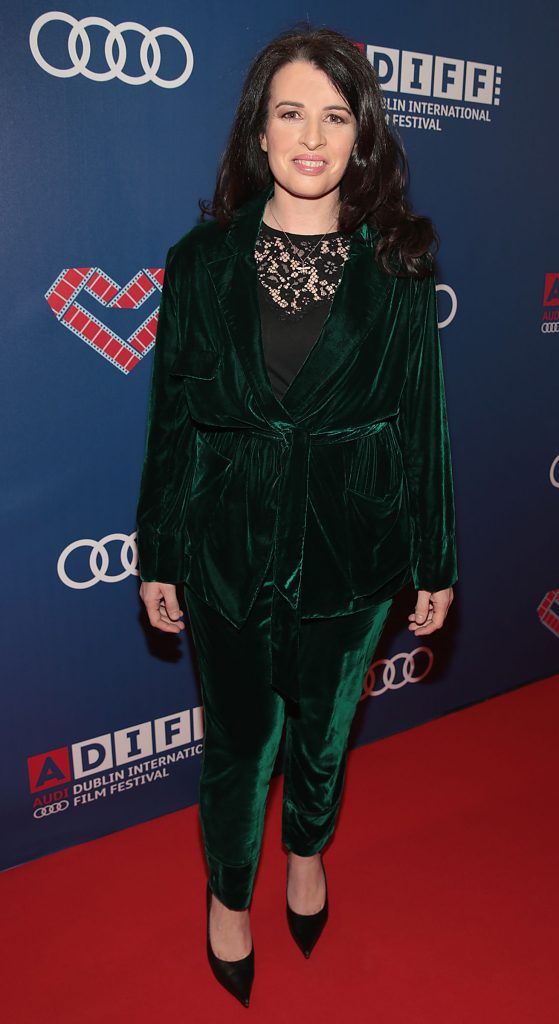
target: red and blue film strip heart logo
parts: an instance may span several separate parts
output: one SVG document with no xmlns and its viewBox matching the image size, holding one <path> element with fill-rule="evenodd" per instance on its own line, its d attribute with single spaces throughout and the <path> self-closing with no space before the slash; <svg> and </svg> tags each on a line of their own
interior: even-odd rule
<svg viewBox="0 0 559 1024">
<path fill-rule="evenodd" d="M 555 589 L 547 592 L 538 607 L 537 612 L 539 618 L 542 624 L 548 628 L 558 639 L 559 637 L 559 589 Z"/>
<path fill-rule="evenodd" d="M 59 321 L 122 372 L 127 374 L 134 369 L 154 344 L 157 327 L 159 304 L 127 339 L 122 338 L 78 302 L 79 294 L 85 292 L 106 308 L 119 309 L 137 309 L 155 293 L 160 301 L 165 268 L 143 268 L 122 288 L 98 267 L 84 268 L 68 268 L 62 271 L 44 296 Z"/>
</svg>

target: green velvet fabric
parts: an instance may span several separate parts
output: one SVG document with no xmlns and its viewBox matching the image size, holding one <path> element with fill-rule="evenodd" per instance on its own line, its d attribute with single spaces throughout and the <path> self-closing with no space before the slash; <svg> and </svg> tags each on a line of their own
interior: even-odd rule
<svg viewBox="0 0 559 1024">
<path fill-rule="evenodd" d="M 211 889 L 229 909 L 241 910 L 249 905 L 260 854 L 270 781 L 285 723 L 282 840 L 287 848 L 303 857 L 320 851 L 335 830 L 344 788 L 349 732 L 363 688 L 364 678 L 390 610 L 392 599 L 332 619 L 302 618 L 299 657 L 302 682 L 300 703 L 287 701 L 271 687 L 272 669 L 271 631 L 272 625 L 274 581 L 270 570 L 242 628 L 238 629 L 185 586 L 185 598 L 198 662 L 204 710 L 204 743 L 199 795 L 199 812 Z"/>
<path fill-rule="evenodd" d="M 352 233 L 349 256 L 321 334 L 281 400 L 275 397 L 265 366 L 260 325 L 254 245 L 266 202 L 273 191 L 272 182 L 238 210 L 234 223 L 224 232 L 213 220 L 193 227 L 168 251 L 154 355 L 144 463 L 137 512 L 137 538 L 140 579 L 185 584 L 238 630 L 245 624 L 269 570 L 274 581 L 271 624 L 272 688 L 295 701 L 301 699 L 300 646 L 301 617 L 339 616 L 394 596 L 410 580 L 416 588 L 435 592 L 457 582 L 453 484 L 434 278 L 397 278 L 380 271 L 373 256 L 378 233 L 364 226 Z"/>
</svg>

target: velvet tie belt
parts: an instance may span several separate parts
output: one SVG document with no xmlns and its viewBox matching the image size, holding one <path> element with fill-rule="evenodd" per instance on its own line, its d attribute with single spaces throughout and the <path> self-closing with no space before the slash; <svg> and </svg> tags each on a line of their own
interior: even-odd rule
<svg viewBox="0 0 559 1024">
<path fill-rule="evenodd" d="M 278 503 L 274 531 L 272 616 L 271 625 L 272 666 L 271 685 L 284 696 L 296 702 L 300 700 L 299 652 L 301 605 L 302 566 L 307 513 L 310 447 L 315 444 L 337 444 L 351 442 L 378 432 L 386 425 L 386 419 L 359 426 L 334 430 L 311 431 L 302 427 L 283 424 L 274 431 L 248 427 L 234 428 L 234 432 L 244 432 L 281 443 L 283 451 Z"/>
</svg>

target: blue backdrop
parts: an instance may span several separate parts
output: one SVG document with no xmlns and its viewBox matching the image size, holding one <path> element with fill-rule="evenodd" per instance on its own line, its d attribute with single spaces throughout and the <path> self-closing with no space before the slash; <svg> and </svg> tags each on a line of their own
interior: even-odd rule
<svg viewBox="0 0 559 1024">
<path fill-rule="evenodd" d="M 558 8 L 550 1 L 497 3 L 477 0 L 452 8 L 436 0 L 376 5 L 355 0 L 342 17 L 339 2 L 282 3 L 280 15 L 243 0 L 186 5 L 178 0 L 75 1 L 54 13 L 43 3 L 23 2 L 3 11 L 2 66 L 4 273 L 3 504 L 3 708 L 1 719 L 3 845 L 0 866 L 5 868 L 196 802 L 204 722 L 191 642 L 152 630 L 138 596 L 134 518 L 143 454 L 154 336 L 166 250 L 197 221 L 199 197 L 209 198 L 245 72 L 254 55 L 272 36 L 301 18 L 340 29 L 365 50 L 381 78 L 389 117 L 403 141 L 411 164 L 411 198 L 417 211 L 431 215 L 441 236 L 438 301 L 456 494 L 460 578 L 444 629 L 416 639 L 406 626 L 416 598 L 411 587 L 396 599 L 352 729 L 352 745 L 368 742 L 558 670 L 559 645 L 559 570 L 555 540 L 559 491 L 557 404 L 559 297 L 556 177 L 559 142 L 556 130 Z"/>
</svg>

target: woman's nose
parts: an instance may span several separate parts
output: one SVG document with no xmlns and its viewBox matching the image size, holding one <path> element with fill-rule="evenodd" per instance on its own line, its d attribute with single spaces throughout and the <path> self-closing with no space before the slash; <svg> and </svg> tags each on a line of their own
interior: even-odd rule
<svg viewBox="0 0 559 1024">
<path fill-rule="evenodd" d="M 312 149 L 322 144 L 325 140 L 323 129 L 320 121 L 313 121 L 309 119 L 303 127 L 300 136 L 300 141 Z"/>
</svg>

